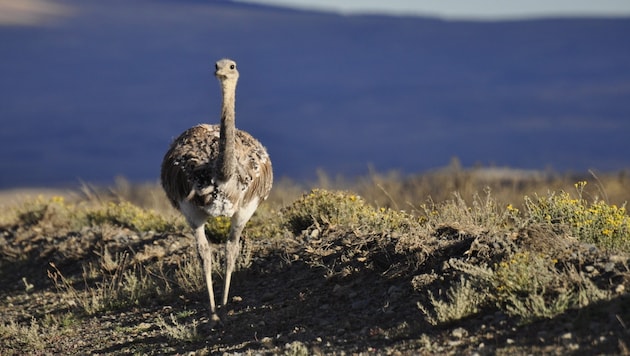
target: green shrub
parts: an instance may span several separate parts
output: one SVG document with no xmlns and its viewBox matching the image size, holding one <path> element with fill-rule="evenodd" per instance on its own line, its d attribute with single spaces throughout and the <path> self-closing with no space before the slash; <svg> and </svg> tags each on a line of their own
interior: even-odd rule
<svg viewBox="0 0 630 356">
<path fill-rule="evenodd" d="M 545 197 L 525 198 L 526 209 L 532 222 L 550 224 L 560 229 L 567 229 L 575 237 L 585 242 L 597 244 L 602 247 L 630 251 L 630 219 L 627 214 L 625 204 L 620 207 L 614 205 L 610 205 L 603 201 L 596 199 L 590 203 L 583 197 L 583 192 L 586 182 L 575 183 L 578 195 L 576 199 L 564 191 L 558 194 L 550 193 Z"/>
<path fill-rule="evenodd" d="M 427 203 L 420 205 L 421 218 L 430 231 L 443 226 L 451 226 L 460 230 L 473 234 L 478 234 L 483 231 L 491 233 L 497 233 L 513 225 L 518 218 L 518 210 L 511 205 L 509 205 L 505 208 L 500 207 L 496 200 L 492 195 L 490 189 L 485 189 L 483 196 L 477 193 L 473 194 L 469 204 L 459 193 L 453 193 L 453 198 L 440 203 L 436 203 L 431 200 Z"/>
<path fill-rule="evenodd" d="M 163 216 L 151 210 L 146 210 L 127 202 L 116 203 L 109 202 L 103 206 L 92 210 L 87 213 L 87 218 L 90 223 L 98 225 L 105 224 L 110 224 L 124 227 L 138 231 L 168 232 L 183 228 L 183 224 L 172 221 L 167 219 Z"/>
<path fill-rule="evenodd" d="M 43 229 L 43 233 L 57 233 L 58 229 L 64 228 L 78 230 L 85 226 L 109 224 L 124 227 L 138 231 L 170 232 L 185 227 L 181 220 L 166 218 L 162 215 L 152 210 L 143 209 L 128 202 L 109 202 L 91 206 L 66 202 L 62 196 L 55 196 L 47 199 L 41 197 L 27 202 L 20 207 L 16 209 L 14 223 L 26 226 L 36 226 Z"/>
<path fill-rule="evenodd" d="M 447 290 L 442 300 L 428 292 L 429 305 L 418 304 L 419 309 L 424 313 L 427 321 L 434 325 L 455 321 L 478 312 L 485 308 L 497 308 L 506 314 L 517 318 L 523 323 L 528 323 L 538 319 L 552 318 L 573 308 L 580 308 L 602 300 L 611 299 L 611 292 L 597 287 L 594 282 L 571 265 L 560 262 L 543 254 L 526 251 L 515 252 L 508 258 L 491 266 L 454 258 L 450 259 L 445 266 L 460 275 L 459 281 L 455 281 Z"/>
<path fill-rule="evenodd" d="M 0 321 L 0 338 L 4 346 L 14 350 L 20 350 L 19 354 L 26 354 L 25 350 L 30 350 L 31 353 L 42 354 L 48 345 L 56 339 L 60 338 L 63 333 L 59 326 L 55 324 L 46 325 L 32 317 L 29 322 L 19 323 L 13 316 L 5 320 Z"/>
<path fill-rule="evenodd" d="M 388 233 L 394 231 L 407 231 L 419 223 L 418 219 L 404 212 L 383 208 L 377 209 L 369 205 L 358 195 L 343 191 L 331 191 L 319 189 L 314 189 L 298 199 L 291 205 L 283 210 L 284 226 L 295 235 L 311 227 L 316 226 L 321 230 L 338 229 L 360 230 L 365 233 Z"/>
<path fill-rule="evenodd" d="M 202 336 L 198 329 L 199 329 L 199 321 L 194 319 L 188 324 L 180 323 L 174 315 L 170 313 L 170 323 L 165 320 L 162 316 L 157 316 L 156 320 L 156 324 L 165 335 L 170 339 L 175 341 L 194 342 L 202 340 Z"/>
<path fill-rule="evenodd" d="M 505 310 L 508 314 L 517 316 L 524 320 L 532 320 L 536 318 L 551 318 L 563 312 L 574 304 L 573 292 L 568 288 L 562 274 L 553 265 L 558 262 L 544 256 L 525 251 L 514 254 L 509 260 L 498 263 L 494 269 L 494 273 L 490 282 L 493 292 L 493 299 L 499 307 Z"/>
<path fill-rule="evenodd" d="M 217 242 L 225 242 L 228 236 L 231 224 L 231 220 L 227 217 L 220 216 L 218 217 L 210 217 L 207 221 L 205 225 L 206 236 L 212 241 Z"/>
<path fill-rule="evenodd" d="M 454 321 L 473 315 L 479 312 L 481 307 L 486 303 L 487 299 L 484 293 L 468 279 L 461 275 L 460 280 L 446 291 L 446 300 L 442 300 L 434 296 L 430 291 L 428 295 L 432 307 L 431 310 L 419 302 L 417 304 L 418 308 L 425 314 L 427 321 L 433 325 L 437 325 Z"/>
<path fill-rule="evenodd" d="M 361 198 L 355 195 L 339 191 L 331 191 L 315 189 L 303 195 L 288 208 L 284 210 L 284 216 L 288 229 L 296 234 L 314 225 L 330 228 L 333 228 L 340 225 L 353 226 L 360 224 L 361 216 L 365 215 L 371 208 L 367 206 Z"/>
<path fill-rule="evenodd" d="M 15 219 L 14 223 L 30 227 L 36 226 L 44 230 L 42 232 L 54 232 L 59 229 L 66 228 L 73 229 L 77 229 L 85 225 L 85 210 L 75 204 L 66 202 L 63 196 L 54 196 L 50 198 L 45 198 L 41 196 L 35 199 L 27 201 L 20 207 L 15 210 Z"/>
</svg>

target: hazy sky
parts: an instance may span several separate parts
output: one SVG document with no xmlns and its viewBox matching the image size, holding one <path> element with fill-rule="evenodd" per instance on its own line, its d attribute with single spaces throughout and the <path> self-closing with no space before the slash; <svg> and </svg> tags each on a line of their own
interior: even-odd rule
<svg viewBox="0 0 630 356">
<path fill-rule="evenodd" d="M 279 5 L 293 7 L 323 10 L 329 10 L 344 13 L 381 13 L 435 16 L 444 18 L 465 19 L 511 19 L 541 17 L 572 16 L 615 16 L 630 17 L 630 0 L 529 0 L 525 1 L 507 0 L 435 0 L 431 1 L 423 0 L 336 0 L 238 0 L 245 2 Z"/>
</svg>

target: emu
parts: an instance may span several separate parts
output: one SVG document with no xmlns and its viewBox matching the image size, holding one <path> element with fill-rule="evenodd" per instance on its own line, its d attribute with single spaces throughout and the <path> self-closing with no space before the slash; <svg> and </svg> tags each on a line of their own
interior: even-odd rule
<svg viewBox="0 0 630 356">
<path fill-rule="evenodd" d="M 247 132 L 235 128 L 235 97 L 236 87 L 239 76 L 235 61 L 228 59 L 220 59 L 215 66 L 215 74 L 220 84 L 222 92 L 221 120 L 219 125 L 200 124 L 187 130 L 174 140 L 164 157 L 161 168 L 161 184 L 172 205 L 182 213 L 194 233 L 199 254 L 201 258 L 209 297 L 211 318 L 212 322 L 220 321 L 216 308 L 212 279 L 212 248 L 206 238 L 204 225 L 209 217 L 225 216 L 231 218 L 231 224 L 225 248 L 226 262 L 225 283 L 222 298 L 222 307 L 227 304 L 232 273 L 235 267 L 235 263 L 240 253 L 240 237 L 245 226 L 261 202 L 267 198 L 272 186 L 273 176 L 270 158 L 264 146 Z"/>
</svg>

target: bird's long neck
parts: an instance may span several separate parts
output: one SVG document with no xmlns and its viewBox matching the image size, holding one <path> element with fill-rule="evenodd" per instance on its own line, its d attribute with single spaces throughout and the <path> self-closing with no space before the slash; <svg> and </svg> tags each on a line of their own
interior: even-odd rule
<svg viewBox="0 0 630 356">
<path fill-rule="evenodd" d="M 235 96 L 236 84 L 222 82 L 223 99 L 221 115 L 219 147 L 219 161 L 220 179 L 225 181 L 234 176 L 236 169 L 235 138 L 236 134 L 235 121 Z"/>
</svg>

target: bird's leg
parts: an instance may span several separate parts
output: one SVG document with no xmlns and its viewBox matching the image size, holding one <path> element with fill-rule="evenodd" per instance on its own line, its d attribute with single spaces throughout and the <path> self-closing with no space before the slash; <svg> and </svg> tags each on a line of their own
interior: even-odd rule
<svg viewBox="0 0 630 356">
<path fill-rule="evenodd" d="M 232 272 L 235 270 L 235 264 L 240 252 L 240 240 L 241 234 L 246 224 L 252 216 L 258 205 L 258 199 L 254 199 L 240 209 L 232 216 L 231 221 L 230 233 L 226 245 L 226 277 L 222 305 L 226 305 L 228 300 Z"/>
<path fill-rule="evenodd" d="M 226 245 L 225 249 L 226 255 L 226 267 L 225 284 L 222 305 L 226 305 L 228 300 L 232 272 L 234 271 L 236 262 L 240 252 L 240 237 L 245 224 L 238 221 L 234 221 L 238 219 L 232 219 L 232 224 L 230 229 L 230 233 Z"/>
<path fill-rule="evenodd" d="M 200 226 L 194 228 L 194 233 L 196 240 L 199 254 L 202 260 L 202 264 L 210 300 L 211 323 L 215 323 L 220 320 L 216 311 L 215 299 L 214 296 L 212 278 L 212 249 L 206 238 L 205 234 L 204 223 Z"/>
</svg>

